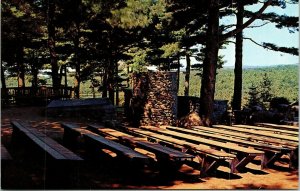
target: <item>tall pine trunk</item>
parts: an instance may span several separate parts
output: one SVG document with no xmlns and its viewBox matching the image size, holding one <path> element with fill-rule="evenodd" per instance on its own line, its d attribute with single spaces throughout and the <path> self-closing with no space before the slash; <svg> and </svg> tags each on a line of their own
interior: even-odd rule
<svg viewBox="0 0 300 191">
<path fill-rule="evenodd" d="M 1 92 L 2 96 L 3 97 L 6 99 L 8 94 L 7 89 L 5 77 L 4 71 L 3 62 L 1 62 L 1 82 L 2 88 L 1 86 L 2 90 Z"/>
<path fill-rule="evenodd" d="M 189 96 L 189 91 L 190 75 L 190 66 L 191 68 L 190 64 L 191 64 L 189 52 L 188 53 L 189 49 L 187 47 L 186 49 L 186 69 L 185 80 L 184 87 L 185 85 L 184 94 L 185 96 Z"/>
<path fill-rule="evenodd" d="M 52 83 L 55 95 L 58 95 L 59 92 L 58 92 L 60 85 L 60 81 L 58 73 L 59 67 L 58 68 L 57 57 L 55 47 L 55 26 L 54 21 L 55 9 L 55 5 L 53 0 L 48 0 L 47 20 L 48 36 L 48 44 L 50 55 L 51 71 L 52 79 Z"/>
<path fill-rule="evenodd" d="M 79 23 L 76 23 L 76 33 L 74 41 L 75 57 L 75 75 L 74 88 L 75 98 L 79 99 L 80 97 L 80 84 L 81 80 L 80 75 L 80 69 L 79 52 L 79 32 L 80 28 L 79 27 Z"/>
<path fill-rule="evenodd" d="M 177 70 L 177 95 L 179 91 L 180 79 L 180 55 L 178 55 L 177 60 L 177 65 L 178 63 Z"/>
<path fill-rule="evenodd" d="M 24 57 L 24 51 L 22 46 L 19 46 L 17 49 L 16 58 L 18 70 L 18 87 L 23 87 L 21 88 L 25 87 L 25 74 Z"/>
<path fill-rule="evenodd" d="M 212 118 L 214 102 L 215 85 L 216 75 L 216 71 L 218 58 L 219 44 L 219 0 L 209 0 L 208 23 L 208 27 L 206 33 L 206 45 L 205 58 L 203 64 L 203 71 L 201 87 L 201 95 L 200 99 L 201 101 L 200 105 L 201 109 L 201 115 L 204 126 L 212 126 Z"/>
<path fill-rule="evenodd" d="M 235 110 L 241 110 L 242 96 L 242 71 L 243 45 L 243 33 L 242 31 L 236 34 L 235 57 L 235 67 L 234 71 L 235 75 L 234 84 L 234 92 L 232 105 L 232 109 Z M 236 16 L 237 18 L 237 28 L 238 28 L 242 27 L 243 23 L 244 11 L 244 7 L 241 2 L 240 4 L 238 1 L 238 11 Z"/>
</svg>

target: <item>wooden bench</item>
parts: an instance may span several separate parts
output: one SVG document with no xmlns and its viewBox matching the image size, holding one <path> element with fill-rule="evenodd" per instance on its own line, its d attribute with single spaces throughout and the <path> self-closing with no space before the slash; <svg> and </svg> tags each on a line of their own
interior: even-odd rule
<svg viewBox="0 0 300 191">
<path fill-rule="evenodd" d="M 171 148 L 166 147 L 162 145 L 161 144 L 148 142 L 146 138 L 139 137 L 135 137 L 126 133 L 109 128 L 104 128 L 103 126 L 93 125 L 88 125 L 87 129 L 91 129 L 94 131 L 105 135 L 112 136 L 117 138 L 121 141 L 127 143 L 134 146 L 134 147 L 138 147 L 151 152 L 155 154 L 157 159 L 160 160 L 183 161 L 188 160 L 192 161 L 191 160 L 195 157 L 194 156 L 187 154 Z"/>
<path fill-rule="evenodd" d="M 268 128 L 268 127 L 272 128 L 281 129 L 292 131 L 297 131 L 297 132 L 299 131 L 299 127 L 287 125 L 282 125 L 267 123 L 255 123 L 256 126 L 260 126 Z"/>
<path fill-rule="evenodd" d="M 182 149 L 183 152 L 191 151 L 194 155 L 195 154 L 201 163 L 200 164 L 200 173 L 201 177 L 207 176 L 214 172 L 218 167 L 226 161 L 230 162 L 230 172 L 233 173 L 237 172 L 236 169 L 236 156 L 222 151 L 216 150 L 204 145 L 199 145 L 191 143 L 178 139 L 163 135 L 142 129 L 134 128 L 126 128 L 127 131 L 131 133 L 147 137 L 152 140 L 156 140 L 158 142 L 167 144 Z"/>
<path fill-rule="evenodd" d="M 64 139 L 67 138 L 70 140 L 70 136 L 75 138 L 79 136 L 83 137 L 86 143 L 90 143 L 88 144 L 93 146 L 102 148 L 103 149 L 107 149 L 117 154 L 118 157 L 125 158 L 133 162 L 140 164 L 148 164 L 152 161 L 151 158 L 128 147 L 103 137 L 84 128 L 80 128 L 79 126 L 73 124 L 63 123 L 61 125 L 64 129 Z"/>
<path fill-rule="evenodd" d="M 253 135 L 241 132 L 235 131 L 228 131 L 227 129 L 213 128 L 206 127 L 200 126 L 192 126 L 193 129 L 198 131 L 211 132 L 218 134 L 219 134 L 230 137 L 234 137 L 242 139 L 249 140 L 257 142 L 261 142 L 266 144 L 277 145 L 293 150 L 297 148 L 298 146 L 298 144 L 294 142 L 285 141 L 279 140 L 281 139 L 269 138 L 264 137 L 266 136 Z"/>
<path fill-rule="evenodd" d="M 285 130 L 273 128 L 268 128 L 255 126 L 245 125 L 233 125 L 233 127 L 236 127 L 244 129 L 252 129 L 256 130 L 263 131 L 271 132 L 279 134 L 285 134 L 289 136 L 294 136 L 298 137 L 299 135 L 299 133 L 294 131 Z"/>
<path fill-rule="evenodd" d="M 28 160 L 34 159 L 38 164 L 42 166 L 44 173 L 44 178 L 45 188 L 49 189 L 52 188 L 58 189 L 65 185 L 73 186 L 75 181 L 76 183 L 78 177 L 77 175 L 80 170 L 81 164 L 80 164 L 83 160 L 83 159 L 51 138 L 40 132 L 37 129 L 33 128 L 27 123 L 15 121 L 10 121 L 13 128 L 13 133 L 12 140 L 13 144 L 18 145 L 28 153 Z M 36 148 L 36 150 L 33 149 Z"/>
<path fill-rule="evenodd" d="M 38 131 L 38 130 L 31 127 L 27 123 L 15 121 L 11 121 L 11 124 L 13 128 L 13 134 L 21 134 L 30 139 L 30 141 L 34 143 L 42 150 L 52 158 L 56 160 L 63 160 L 78 161 L 82 161 L 83 159 L 71 151 L 52 139 L 44 134 Z"/>
<path fill-rule="evenodd" d="M 224 129 L 234 131 L 240 132 L 247 133 L 255 135 L 259 135 L 272 138 L 280 139 L 286 141 L 297 142 L 297 144 L 299 140 L 298 137 L 283 135 L 276 134 L 272 133 L 264 132 L 248 129 L 243 129 L 231 126 L 219 125 L 215 125 L 213 126 L 220 129 Z"/>
<path fill-rule="evenodd" d="M 264 151 L 266 153 L 264 154 L 263 167 L 265 168 L 274 164 L 274 162 L 278 159 L 283 155 L 291 152 L 291 150 L 284 148 L 280 146 L 271 145 L 260 143 L 249 141 L 231 137 L 220 135 L 214 133 L 210 133 L 193 130 L 170 126 L 161 126 L 164 128 L 175 131 L 179 132 L 186 133 L 211 139 L 219 141 L 223 141 L 226 143 L 231 143 L 247 147 L 252 147 L 258 150 Z"/>
<path fill-rule="evenodd" d="M 1 142 L 1 160 L 6 160 L 4 161 L 11 160 L 12 160 L 12 158 L 10 154 Z"/>
<path fill-rule="evenodd" d="M 295 164 L 297 163 L 298 157 L 298 144 L 294 143 L 290 143 L 286 141 L 278 140 L 261 136 L 255 135 L 251 135 L 240 132 L 229 131 L 225 129 L 223 130 L 218 128 L 214 128 L 199 126 L 193 126 L 192 128 L 197 131 L 214 134 L 212 135 L 215 136 L 221 136 L 226 137 L 231 140 L 235 140 L 236 138 L 245 140 L 243 142 L 247 141 L 251 141 L 255 143 L 259 143 L 260 146 L 263 142 L 265 144 L 263 145 L 268 145 L 274 148 L 274 146 L 280 148 L 282 148 L 280 153 L 275 153 L 269 152 L 265 149 L 265 159 L 264 164 L 267 165 L 273 165 L 274 162 L 279 159 L 282 155 L 286 154 L 290 157 L 289 163 L 289 167 L 292 168 L 296 168 Z"/>
<path fill-rule="evenodd" d="M 199 144 L 206 145 L 214 148 L 226 150 L 224 151 L 229 152 L 235 154 L 236 156 L 235 172 L 239 172 L 240 170 L 244 169 L 247 164 L 253 160 L 256 156 L 260 156 L 261 162 L 261 168 L 262 170 L 264 166 L 263 166 L 265 158 L 264 156 L 264 152 L 249 148 L 247 148 L 239 146 L 217 141 L 203 138 L 196 136 L 186 134 L 172 131 L 170 130 L 159 128 L 151 126 L 141 126 L 141 128 L 167 135 L 183 139 L 188 141 L 189 142 L 193 142 Z"/>
</svg>

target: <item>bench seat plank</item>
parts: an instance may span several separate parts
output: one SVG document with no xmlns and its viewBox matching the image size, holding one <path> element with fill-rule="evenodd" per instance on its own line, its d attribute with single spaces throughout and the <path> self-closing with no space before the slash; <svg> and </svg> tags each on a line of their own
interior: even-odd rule
<svg viewBox="0 0 300 191">
<path fill-rule="evenodd" d="M 299 127 L 288 125 L 282 125 L 267 123 L 255 123 L 255 125 L 264 127 L 269 128 L 267 127 L 274 128 L 283 129 L 293 131 L 297 131 L 297 132 L 299 131 Z"/>
<path fill-rule="evenodd" d="M 198 131 L 209 132 L 216 134 L 220 134 L 224 136 L 233 137 L 243 138 L 243 139 L 247 140 L 263 142 L 267 144 L 272 144 L 279 145 L 285 148 L 292 149 L 296 149 L 298 145 L 297 143 L 279 140 L 272 138 L 267 138 L 262 136 L 256 135 L 256 136 L 249 134 L 248 134 L 241 132 L 233 131 L 229 131 L 225 129 L 215 128 L 206 127 L 202 126 L 194 126 L 191 128 Z"/>
<path fill-rule="evenodd" d="M 233 127 L 236 127 L 244 129 L 251 129 L 270 132 L 281 134 L 285 134 L 290 136 L 294 136 L 298 137 L 299 135 L 299 133 L 294 131 L 285 130 L 273 128 L 268 128 L 255 126 L 247 125 L 233 125 Z"/>
<path fill-rule="evenodd" d="M 253 134 L 254 135 L 259 135 L 274 138 L 283 140 L 288 141 L 298 142 L 299 141 L 298 137 L 289 136 L 285 135 L 281 135 L 272 133 L 262 132 L 249 129 L 242 129 L 230 126 L 220 125 L 214 125 L 214 127 L 216 127 L 220 129 L 225 129 L 233 131 L 237 131 L 245 133 Z"/>
</svg>

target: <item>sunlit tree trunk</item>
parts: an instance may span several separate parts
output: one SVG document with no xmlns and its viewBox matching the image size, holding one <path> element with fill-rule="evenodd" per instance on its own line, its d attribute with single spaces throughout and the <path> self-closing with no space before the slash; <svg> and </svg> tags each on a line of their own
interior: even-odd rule
<svg viewBox="0 0 300 191">
<path fill-rule="evenodd" d="M 80 98 L 80 84 L 81 80 L 80 75 L 80 69 L 79 52 L 79 32 L 80 28 L 79 27 L 79 23 L 76 23 L 76 33 L 74 41 L 75 55 L 75 75 L 74 88 L 75 98 Z"/>
<path fill-rule="evenodd" d="M 232 109 L 235 110 L 239 110 L 241 109 L 242 97 L 242 71 L 243 45 L 243 33 L 242 31 L 236 34 L 235 57 L 235 67 L 234 71 L 235 75 L 234 84 L 234 92 L 232 105 Z M 237 18 L 237 28 L 238 28 L 242 27 L 243 23 L 243 19 L 244 7 L 241 3 L 238 2 L 238 11 L 236 16 Z"/>
<path fill-rule="evenodd" d="M 201 115 L 203 122 L 205 126 L 212 126 L 212 117 L 214 102 L 215 85 L 216 75 L 216 71 L 218 58 L 219 42 L 219 9 L 218 5 L 220 0 L 209 0 L 208 23 L 208 27 L 206 33 L 206 45 L 205 58 L 203 64 L 203 71 L 201 87 L 201 98 L 200 96 L 201 101 L 200 105 L 201 109 Z"/>
<path fill-rule="evenodd" d="M 184 87 L 185 85 L 184 94 L 185 96 L 189 96 L 189 87 L 190 83 L 189 85 L 190 81 L 190 69 L 191 65 L 190 67 L 191 62 L 190 59 L 189 50 L 190 49 L 186 48 L 186 69 L 185 80 Z"/>
</svg>

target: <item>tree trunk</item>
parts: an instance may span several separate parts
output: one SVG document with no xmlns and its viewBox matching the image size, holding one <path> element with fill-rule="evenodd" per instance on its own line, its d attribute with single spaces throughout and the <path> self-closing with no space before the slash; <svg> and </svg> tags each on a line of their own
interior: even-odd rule
<svg viewBox="0 0 300 191">
<path fill-rule="evenodd" d="M 8 94 L 7 89 L 5 77 L 4 71 L 3 62 L 1 62 L 1 82 L 2 88 L 1 86 L 2 90 L 1 93 L 3 98 L 4 98 L 6 99 Z"/>
<path fill-rule="evenodd" d="M 22 46 L 19 46 L 17 50 L 16 57 L 17 64 L 18 70 L 18 87 L 25 87 L 25 74 L 24 57 L 24 51 Z"/>
<path fill-rule="evenodd" d="M 103 77 L 102 84 L 103 88 L 102 95 L 103 98 L 107 98 L 107 92 L 108 80 L 107 75 L 108 77 L 108 68 L 106 65 L 103 70 Z"/>
<path fill-rule="evenodd" d="M 114 93 L 114 72 L 115 74 L 114 69 L 115 68 L 114 65 L 112 55 L 110 55 L 109 62 L 109 68 L 110 68 L 108 72 L 108 89 L 109 99 L 111 100 L 112 104 L 116 103 L 114 102 L 115 98 Z"/>
<path fill-rule="evenodd" d="M 178 66 L 177 67 L 177 95 L 179 91 L 180 79 L 180 55 L 178 55 L 177 62 Z"/>
<path fill-rule="evenodd" d="M 80 75 L 80 70 L 79 53 L 79 25 L 80 24 L 76 23 L 76 33 L 74 41 L 75 57 L 75 77 L 74 88 L 75 98 L 79 99 L 80 97 L 80 84 L 81 80 Z"/>
<path fill-rule="evenodd" d="M 234 84 L 234 92 L 232 105 L 232 109 L 235 110 L 241 110 L 242 90 L 242 63 L 243 53 L 242 55 L 243 49 L 243 33 L 242 31 L 236 34 L 235 58 L 235 67 L 234 71 L 235 75 Z M 237 28 L 238 28 L 242 27 L 243 23 L 243 18 L 244 18 L 243 14 L 244 10 L 244 6 L 240 3 L 238 2 L 237 22 Z"/>
<path fill-rule="evenodd" d="M 59 92 L 58 92 L 60 85 L 60 81 L 58 73 L 59 68 L 57 62 L 57 57 L 55 49 L 55 28 L 54 19 L 55 9 L 55 5 L 53 0 L 48 0 L 48 10 L 47 14 L 48 18 L 47 19 L 48 37 L 48 43 L 50 55 L 51 68 L 52 78 L 52 82 L 55 96 L 56 94 L 57 96 Z"/>
<path fill-rule="evenodd" d="M 201 87 L 201 104 L 200 102 L 201 109 L 201 113 L 204 126 L 212 126 L 212 117 L 214 102 L 216 71 L 218 58 L 219 42 L 219 7 L 218 9 L 219 0 L 210 0 L 209 2 L 208 23 L 208 27 L 206 33 L 206 45 L 205 58 L 203 64 L 203 71 Z"/>
<path fill-rule="evenodd" d="M 186 48 L 186 68 L 185 81 L 184 85 L 185 87 L 184 94 L 185 96 L 189 96 L 189 91 L 190 75 L 190 65 L 191 61 L 190 60 L 190 56 L 188 52 L 189 50 L 190 49 Z"/>
</svg>

